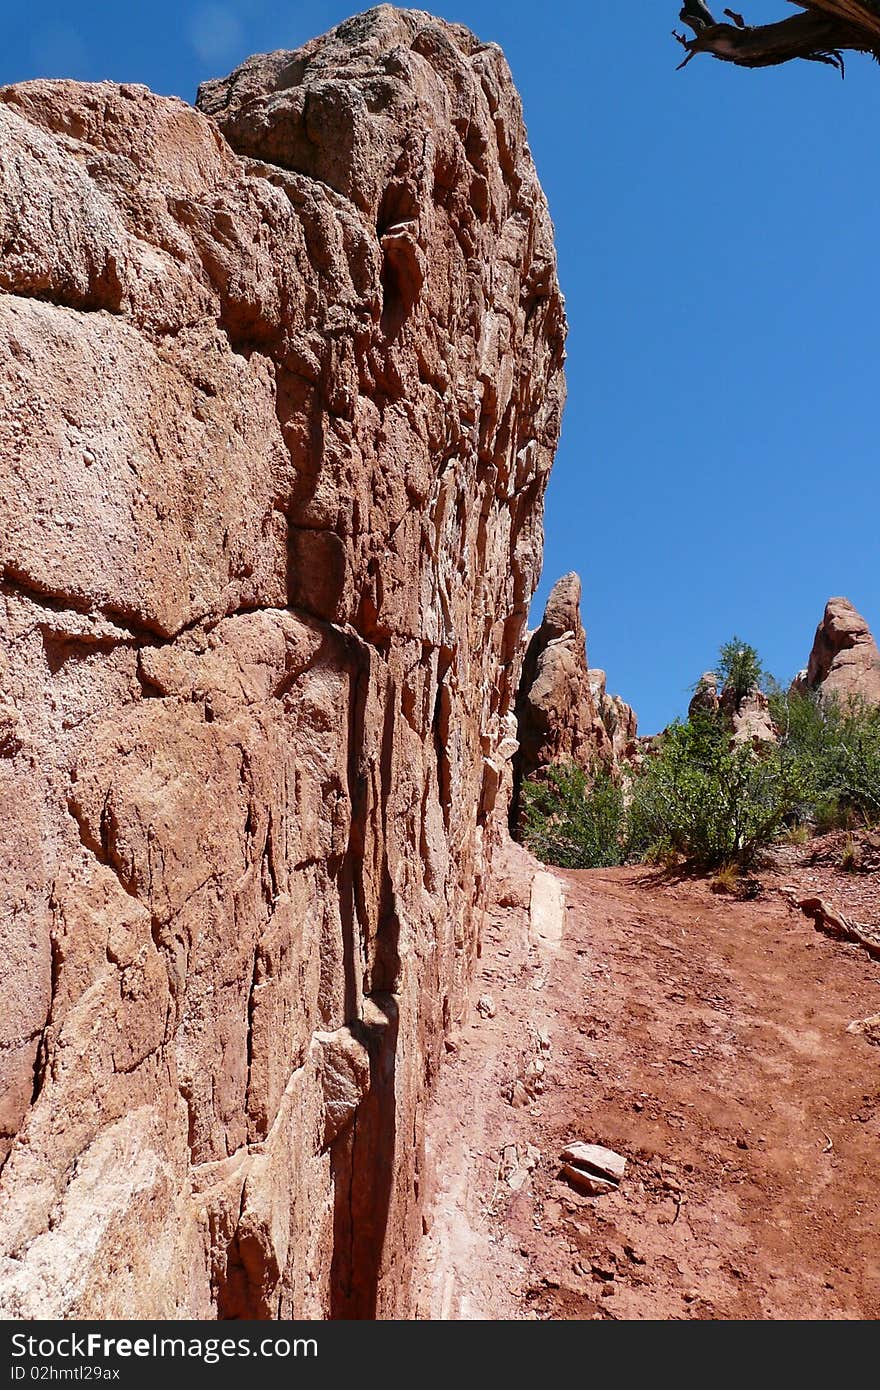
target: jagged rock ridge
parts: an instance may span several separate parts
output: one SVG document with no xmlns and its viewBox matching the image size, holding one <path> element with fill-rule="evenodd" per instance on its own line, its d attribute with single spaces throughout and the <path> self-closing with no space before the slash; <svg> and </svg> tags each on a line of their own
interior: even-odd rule
<svg viewBox="0 0 880 1390">
<path fill-rule="evenodd" d="M 155 1317 L 388 1316 L 406 1311 L 407 1268 L 418 1225 L 423 1103 L 448 1025 L 464 1008 L 489 866 L 506 812 L 514 698 L 526 613 L 540 564 L 542 499 L 560 425 L 564 324 L 549 217 L 526 143 L 518 99 L 500 49 L 421 12 L 379 7 L 298 50 L 255 59 L 201 92 L 202 113 L 133 85 L 32 82 L 0 90 L 0 537 L 0 809 L 3 850 L 0 895 L 6 962 L 0 1042 L 0 1306 L 6 1316 Z"/>
<path fill-rule="evenodd" d="M 635 743 L 637 732 L 636 715 L 619 697 L 607 694 L 605 672 L 589 667 L 581 607 L 582 586 L 579 576 L 572 571 L 556 582 L 549 596 L 540 626 L 531 634 L 525 654 L 516 705 L 518 748 L 515 758 L 515 786 L 552 764 L 569 761 L 589 770 L 601 766 L 617 768 Z M 518 811 L 514 802 L 514 820 Z"/>
</svg>

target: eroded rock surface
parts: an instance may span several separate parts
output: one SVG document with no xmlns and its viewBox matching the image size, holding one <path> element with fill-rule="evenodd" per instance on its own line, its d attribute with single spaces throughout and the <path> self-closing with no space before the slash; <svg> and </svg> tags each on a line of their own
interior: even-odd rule
<svg viewBox="0 0 880 1390">
<path fill-rule="evenodd" d="M 201 112 L 138 87 L 42 80 L 0 90 L 0 567 L 0 795 L 4 971 L 0 993 L 0 1306 L 5 1316 L 154 1317 L 388 1316 L 400 1312 L 418 1223 L 423 1104 L 447 1028 L 461 1013 L 473 965 L 487 876 L 510 781 L 512 714 L 526 613 L 540 563 L 542 498 L 561 420 L 564 323 L 549 219 L 526 142 L 518 99 L 500 49 L 425 14 L 380 6 L 298 51 L 257 58 L 200 93 Z"/>
<path fill-rule="evenodd" d="M 738 696 L 733 686 L 725 685 L 719 691 L 719 678 L 716 672 L 707 671 L 698 680 L 688 707 L 689 720 L 707 715 L 722 715 L 730 728 L 734 743 L 750 743 L 756 748 L 762 743 L 774 742 L 778 737 L 778 731 L 772 720 L 768 696 L 757 685 Z"/>
<path fill-rule="evenodd" d="M 519 747 L 515 759 L 516 786 L 552 764 L 570 761 L 588 770 L 598 766 L 617 767 L 636 740 L 637 716 L 619 697 L 607 695 L 605 672 L 589 668 L 584 625 L 581 616 L 581 580 L 573 571 L 559 579 L 550 593 L 540 626 L 531 634 L 525 655 L 516 706 Z"/>
<path fill-rule="evenodd" d="M 796 681 L 796 688 L 817 691 L 822 695 L 845 700 L 854 698 L 880 705 L 880 651 L 865 620 L 846 598 L 838 597 L 828 600 L 822 620 L 817 629 L 807 668 Z"/>
</svg>

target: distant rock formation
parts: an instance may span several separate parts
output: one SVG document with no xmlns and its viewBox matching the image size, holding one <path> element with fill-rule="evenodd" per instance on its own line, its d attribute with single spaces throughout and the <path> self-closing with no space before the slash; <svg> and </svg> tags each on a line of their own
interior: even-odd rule
<svg viewBox="0 0 880 1390">
<path fill-rule="evenodd" d="M 729 701 L 729 710 L 734 742 L 758 744 L 772 742 L 778 738 L 778 731 L 771 716 L 768 697 L 761 689 L 753 688 L 740 698 L 739 702 Z M 722 708 L 726 707 L 723 692 L 722 697 Z"/>
<path fill-rule="evenodd" d="M 541 562 L 543 496 L 561 421 L 565 324 L 550 219 L 529 150 L 519 100 L 500 48 L 422 12 L 381 5 L 296 50 L 255 58 L 201 91 L 200 111 L 137 86 L 38 80 L 0 89 L 0 926 L 0 1316 L 11 1318 L 405 1317 L 410 1256 L 421 1229 L 424 1104 L 449 1030 L 466 1007 L 515 748 L 512 717 L 527 614 Z"/>
<path fill-rule="evenodd" d="M 713 714 L 718 712 L 721 702 L 718 687 L 718 675 L 713 671 L 706 671 L 700 678 L 696 686 L 688 708 L 688 718 L 692 719 L 700 714 Z"/>
<path fill-rule="evenodd" d="M 636 712 L 618 695 L 608 694 L 606 672 L 598 668 L 588 668 L 588 678 L 591 692 L 596 710 L 611 744 L 611 764 L 616 767 L 631 755 L 638 736 L 638 722 Z"/>
<path fill-rule="evenodd" d="M 737 699 L 734 691 L 726 686 L 719 691 L 717 673 L 708 670 L 700 677 L 688 707 L 688 718 L 692 720 L 701 715 L 724 714 L 735 743 L 750 742 L 754 744 L 772 742 L 778 735 L 770 714 L 768 698 L 760 688 L 753 688 Z"/>
<path fill-rule="evenodd" d="M 845 597 L 835 597 L 828 600 L 822 620 L 817 628 L 807 667 L 795 680 L 793 688 L 804 691 L 815 691 L 822 697 L 832 697 L 843 700 L 857 698 L 880 705 L 880 652 L 866 621 Z"/>
<path fill-rule="evenodd" d="M 585 633 L 581 617 L 581 580 L 574 571 L 559 579 L 550 593 L 541 624 L 528 641 L 516 705 L 518 749 L 514 763 L 515 787 L 547 766 L 569 760 L 588 770 L 601 765 L 612 768 L 619 764 L 636 737 L 637 723 L 633 710 L 618 697 L 606 694 L 605 672 L 589 669 Z M 518 812 L 518 797 L 514 798 L 514 817 Z"/>
</svg>

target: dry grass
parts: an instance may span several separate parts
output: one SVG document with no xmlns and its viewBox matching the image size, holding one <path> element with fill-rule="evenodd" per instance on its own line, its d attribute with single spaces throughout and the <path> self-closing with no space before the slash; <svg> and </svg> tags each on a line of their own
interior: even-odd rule
<svg viewBox="0 0 880 1390">
<path fill-rule="evenodd" d="M 721 866 L 710 881 L 710 889 L 713 893 L 734 895 L 738 892 L 740 884 L 740 867 L 733 863 L 728 863 Z"/>
<path fill-rule="evenodd" d="M 840 863 L 841 869 L 845 872 L 858 872 L 862 866 L 862 847 L 849 835 L 843 847 Z"/>
<path fill-rule="evenodd" d="M 783 837 L 783 843 L 791 845 L 800 846 L 806 845 L 811 840 L 811 834 L 810 827 L 804 823 L 800 823 L 791 826 L 787 831 Z"/>
</svg>

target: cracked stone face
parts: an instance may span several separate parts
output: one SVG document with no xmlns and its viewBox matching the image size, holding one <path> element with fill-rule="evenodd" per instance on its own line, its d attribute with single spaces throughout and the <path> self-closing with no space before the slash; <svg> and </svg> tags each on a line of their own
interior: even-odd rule
<svg viewBox="0 0 880 1390">
<path fill-rule="evenodd" d="M 550 221 L 528 149 L 518 98 L 500 50 L 420 12 L 380 7 L 296 51 L 257 58 L 202 91 L 200 111 L 134 86 L 41 81 L 0 89 L 0 908 L 5 965 L 0 992 L 0 1303 L 4 1316 L 152 1317 L 385 1316 L 406 1312 L 407 1267 L 418 1227 L 423 1101 L 471 976 L 487 877 L 509 797 L 512 709 L 527 609 L 540 566 L 542 498 L 561 420 L 564 325 Z"/>
</svg>

